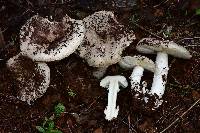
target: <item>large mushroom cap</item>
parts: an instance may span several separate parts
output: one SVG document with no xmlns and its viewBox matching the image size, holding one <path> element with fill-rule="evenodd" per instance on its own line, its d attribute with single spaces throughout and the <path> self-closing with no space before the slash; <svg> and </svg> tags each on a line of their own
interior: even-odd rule
<svg viewBox="0 0 200 133">
<path fill-rule="evenodd" d="M 84 37 L 84 33 L 85 29 L 83 24 L 81 20 L 76 20 L 72 19 L 66 15 L 61 22 L 50 21 L 46 18 L 41 17 L 38 15 L 34 15 L 36 16 L 31 17 L 21 29 L 20 34 L 20 41 L 21 43 L 20 48 L 24 55 L 29 57 L 30 58 L 35 61 L 49 62 L 50 61 L 60 60 L 68 56 L 76 50 L 81 43 Z"/>
<path fill-rule="evenodd" d="M 141 66 L 141 67 L 150 71 L 153 72 L 155 71 L 155 63 L 153 61 L 146 57 L 144 56 L 139 55 L 135 56 L 128 56 L 122 57 L 121 61 L 119 63 L 120 67 L 124 68 L 125 69 L 131 69 L 135 67 L 136 66 Z"/>
<path fill-rule="evenodd" d="M 7 61 L 7 65 L 9 69 L 12 73 L 17 85 L 16 87 L 17 91 L 17 96 L 20 100 L 25 101 L 27 101 L 28 104 L 30 104 L 30 102 L 36 100 L 36 99 L 41 97 L 46 91 L 49 86 L 50 82 L 50 70 L 46 63 L 36 63 L 34 62 L 30 59 L 21 55 L 22 54 L 18 54 L 18 55 L 11 58 Z"/>
<path fill-rule="evenodd" d="M 85 18 L 84 18 L 83 22 L 84 22 L 86 29 L 85 38 L 85 42 L 84 44 L 80 46 L 78 50 L 81 57 L 87 60 L 87 61 L 90 66 L 97 67 L 106 67 L 110 65 L 114 64 L 120 61 L 122 52 L 125 48 L 129 46 L 131 42 L 135 39 L 135 35 L 132 31 L 128 32 L 127 28 L 124 26 L 119 24 L 116 20 L 113 13 L 108 11 L 99 11 Z"/>
<path fill-rule="evenodd" d="M 185 59 L 187 59 L 191 58 L 191 55 L 187 49 L 182 46 L 181 46 L 177 44 L 172 41 L 166 40 L 164 41 L 158 40 L 155 38 L 142 38 L 144 39 L 140 40 L 136 47 L 136 48 L 139 52 L 144 53 L 150 54 L 158 52 L 164 52 L 168 54 L 173 55 L 173 56 Z"/>
</svg>

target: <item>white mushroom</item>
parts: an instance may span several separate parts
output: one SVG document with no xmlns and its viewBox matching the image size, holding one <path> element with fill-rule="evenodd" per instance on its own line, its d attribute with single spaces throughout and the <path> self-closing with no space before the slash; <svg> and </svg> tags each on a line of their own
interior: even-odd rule
<svg viewBox="0 0 200 133">
<path fill-rule="evenodd" d="M 120 61 L 122 52 L 125 48 L 129 46 L 131 42 L 135 39 L 135 35 L 132 31 L 128 31 L 126 27 L 122 25 L 119 24 L 115 18 L 113 13 L 109 11 L 99 11 L 83 19 L 86 29 L 85 37 L 85 41 L 78 49 L 79 55 L 87 61 L 89 65 L 94 67 L 99 68 L 99 72 L 95 72 L 94 74 L 97 78 L 101 78 L 105 72 L 107 68 L 107 67 Z"/>
<path fill-rule="evenodd" d="M 17 55 L 11 58 L 7 61 L 7 66 L 13 75 L 13 78 L 17 80 L 16 81 L 17 96 L 20 100 L 25 101 L 29 104 L 32 104 L 29 102 L 36 100 L 36 99 L 41 97 L 46 91 L 49 86 L 50 82 L 50 70 L 46 63 L 36 63 L 34 62 L 30 59 L 26 57 L 22 56 L 21 52 L 20 54 Z"/>
<path fill-rule="evenodd" d="M 66 15 L 61 22 L 50 21 L 46 18 L 41 17 L 38 15 L 34 15 L 36 16 L 31 17 L 22 27 L 20 31 L 20 41 L 21 43 L 20 48 L 23 53 L 23 55 L 28 57 L 35 61 L 48 62 L 58 60 L 60 60 L 68 56 L 75 51 L 82 42 L 83 41 L 85 29 L 83 24 L 81 20 L 76 20 L 72 19 Z"/>
<path fill-rule="evenodd" d="M 143 75 L 144 68 L 145 69 L 149 71 L 154 72 L 155 70 L 155 65 L 153 61 L 148 58 L 147 57 L 138 55 L 139 56 L 128 56 L 122 57 L 121 61 L 119 63 L 120 67 L 124 68 L 125 69 L 133 69 L 132 73 L 130 77 L 131 81 L 131 86 L 132 92 L 133 90 L 136 94 L 135 96 L 137 97 L 139 94 L 144 93 L 142 94 L 146 93 L 146 90 L 144 90 L 144 86 L 142 90 L 140 86 L 141 85 L 140 82 L 141 82 L 141 78 Z"/>
<path fill-rule="evenodd" d="M 178 45 L 172 41 L 167 41 L 169 40 L 164 41 L 158 40 L 154 38 L 144 38 L 137 44 L 136 48 L 139 52 L 149 54 L 157 54 L 156 61 L 156 67 L 155 71 L 152 85 L 150 94 L 151 93 L 153 95 L 157 95 L 159 99 L 161 99 L 164 93 L 165 89 L 165 85 L 167 81 L 167 76 L 169 67 L 168 66 L 168 54 L 173 56 L 185 59 L 190 59 L 191 57 L 190 53 L 187 50 L 187 49 L 179 45 Z M 156 103 L 157 105 L 160 104 L 157 100 Z"/>
<path fill-rule="evenodd" d="M 108 105 L 104 111 L 107 120 L 112 120 L 112 119 L 117 117 L 119 109 L 119 106 L 116 107 L 117 95 L 117 94 L 119 91 L 119 87 L 121 86 L 125 88 L 128 86 L 128 83 L 125 77 L 117 75 L 118 76 L 108 76 L 101 80 L 100 85 L 101 86 L 107 88 L 108 88 L 109 91 L 108 96 Z"/>
</svg>

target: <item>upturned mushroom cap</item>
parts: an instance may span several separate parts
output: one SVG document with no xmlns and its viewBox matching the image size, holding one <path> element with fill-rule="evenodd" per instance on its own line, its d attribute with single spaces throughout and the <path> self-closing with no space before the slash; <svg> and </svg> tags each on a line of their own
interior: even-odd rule
<svg viewBox="0 0 200 133">
<path fill-rule="evenodd" d="M 181 46 L 177 44 L 172 41 L 167 40 L 163 41 L 162 40 L 158 40 L 155 38 L 143 38 L 143 39 L 139 41 L 136 47 L 137 50 L 142 53 L 151 54 L 158 52 L 164 52 L 170 55 L 181 58 L 186 59 L 188 59 L 192 57 L 188 50 L 182 46 Z"/>
<path fill-rule="evenodd" d="M 100 85 L 101 87 L 108 88 L 110 83 L 113 82 L 118 82 L 120 86 L 123 86 L 121 87 L 126 88 L 128 85 L 128 83 L 125 77 L 123 76 L 117 75 L 115 76 L 108 76 L 101 80 Z"/>
<path fill-rule="evenodd" d="M 18 54 L 18 55 L 11 58 L 7 61 L 7 65 L 9 69 L 13 75 L 13 77 L 16 81 L 17 96 L 20 100 L 25 101 L 27 101 L 28 104 L 30 104 L 30 102 L 36 100 L 36 99 L 41 97 L 46 91 L 49 86 L 50 82 L 50 70 L 46 63 L 36 63 L 34 62 L 30 59 L 21 55 L 22 54 Z"/>
<path fill-rule="evenodd" d="M 30 58 L 35 61 L 49 62 L 50 61 L 60 60 L 68 56 L 76 50 L 81 43 L 84 37 L 84 33 L 85 29 L 83 24 L 81 20 L 76 20 L 72 19 L 66 15 L 61 22 L 50 21 L 46 18 L 41 17 L 38 15 L 36 15 L 32 17 L 22 26 L 20 33 L 20 41 L 21 43 L 20 48 L 24 55 L 29 57 Z"/>
<path fill-rule="evenodd" d="M 85 39 L 85 43 L 82 44 L 78 49 L 79 55 L 87 61 L 90 66 L 97 67 L 107 67 L 120 61 L 122 52 L 125 48 L 129 46 L 131 42 L 135 39 L 135 34 L 131 31 L 128 32 L 127 28 L 124 26 L 119 24 L 115 18 L 113 13 L 109 11 L 99 11 L 83 19 L 86 28 Z"/>
<path fill-rule="evenodd" d="M 155 70 L 155 63 L 153 61 L 146 57 L 144 56 L 138 55 L 136 56 L 128 56 L 122 57 L 121 61 L 119 63 L 120 67 L 124 68 L 125 69 L 131 69 L 135 67 L 136 66 L 141 66 L 143 68 L 148 70 L 149 71 L 154 72 Z"/>
</svg>

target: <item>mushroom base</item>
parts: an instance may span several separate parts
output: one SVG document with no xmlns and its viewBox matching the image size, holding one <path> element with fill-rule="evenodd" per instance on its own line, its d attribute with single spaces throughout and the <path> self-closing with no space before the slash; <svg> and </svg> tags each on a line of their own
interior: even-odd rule
<svg viewBox="0 0 200 133">
<path fill-rule="evenodd" d="M 157 95 L 159 99 L 161 99 L 164 93 L 165 89 L 165 85 L 167 81 L 168 69 L 169 71 L 168 62 L 168 55 L 166 53 L 162 52 L 158 52 L 157 54 L 156 61 L 156 67 L 155 71 L 152 85 L 151 89 L 150 94 L 155 95 Z M 160 102 L 156 102 L 155 104 L 159 103 Z"/>
</svg>

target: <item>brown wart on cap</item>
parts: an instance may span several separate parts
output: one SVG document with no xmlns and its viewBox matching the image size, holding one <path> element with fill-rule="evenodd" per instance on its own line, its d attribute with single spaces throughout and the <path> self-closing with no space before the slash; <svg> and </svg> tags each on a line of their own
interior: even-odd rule
<svg viewBox="0 0 200 133">
<path fill-rule="evenodd" d="M 122 52 L 125 48 L 129 46 L 130 44 L 135 38 L 133 31 L 128 31 L 126 27 L 122 25 L 119 24 L 115 18 L 113 13 L 109 11 L 99 11 L 83 19 L 86 29 L 85 37 L 85 41 L 84 44 L 79 46 L 78 50 L 80 57 L 84 58 L 88 63 L 91 66 L 99 68 L 104 73 L 107 67 L 120 61 Z M 99 73 L 95 76 L 99 78 L 104 74 L 96 72 L 97 73 L 94 74 Z"/>
<path fill-rule="evenodd" d="M 150 94 L 155 95 L 155 93 L 158 97 L 157 101 L 156 102 L 156 107 L 158 107 L 161 103 L 162 102 L 158 100 L 161 99 L 163 94 L 164 94 L 165 89 L 165 85 L 167 81 L 167 76 L 169 67 L 168 66 L 168 54 L 173 56 L 185 59 L 189 59 L 192 57 L 188 50 L 182 46 L 181 46 L 177 44 L 172 41 L 165 40 L 165 41 L 158 40 L 154 38 L 144 38 L 137 44 L 136 48 L 139 52 L 144 53 L 150 54 L 153 53 L 157 53 L 156 62 L 156 67 L 155 71 L 152 85 L 151 89 Z"/>
<path fill-rule="evenodd" d="M 132 73 L 130 77 L 131 83 L 131 87 L 132 91 L 135 91 L 133 92 L 137 94 L 135 96 L 137 97 L 139 94 L 148 92 L 143 86 L 143 90 L 141 87 L 141 83 L 140 85 L 141 79 L 141 78 L 143 75 L 144 68 L 145 69 L 149 71 L 154 72 L 155 70 L 155 63 L 153 61 L 146 57 L 144 56 L 138 55 L 136 56 L 128 56 L 122 57 L 121 61 L 119 63 L 120 67 L 124 68 L 125 69 L 133 69 Z"/>
<path fill-rule="evenodd" d="M 46 91 L 49 86 L 50 82 L 50 70 L 46 63 L 36 63 L 34 62 L 30 59 L 21 55 L 21 53 L 11 58 L 7 61 L 7 65 L 9 69 L 12 73 L 17 85 L 16 87 L 17 91 L 17 96 L 20 100 L 25 101 L 29 104 L 31 103 L 29 102 L 36 100 L 36 99 L 41 97 Z"/>
<path fill-rule="evenodd" d="M 35 61 L 49 62 L 51 61 L 60 60 L 68 56 L 75 51 L 82 42 L 83 41 L 85 29 L 83 24 L 81 20 L 75 20 L 66 15 L 61 22 L 50 21 L 46 18 L 41 17 L 38 15 L 34 15 L 36 16 L 31 17 L 22 27 L 20 31 L 20 41 L 21 43 L 20 48 L 24 56 L 28 56 L 30 58 Z"/>
</svg>

